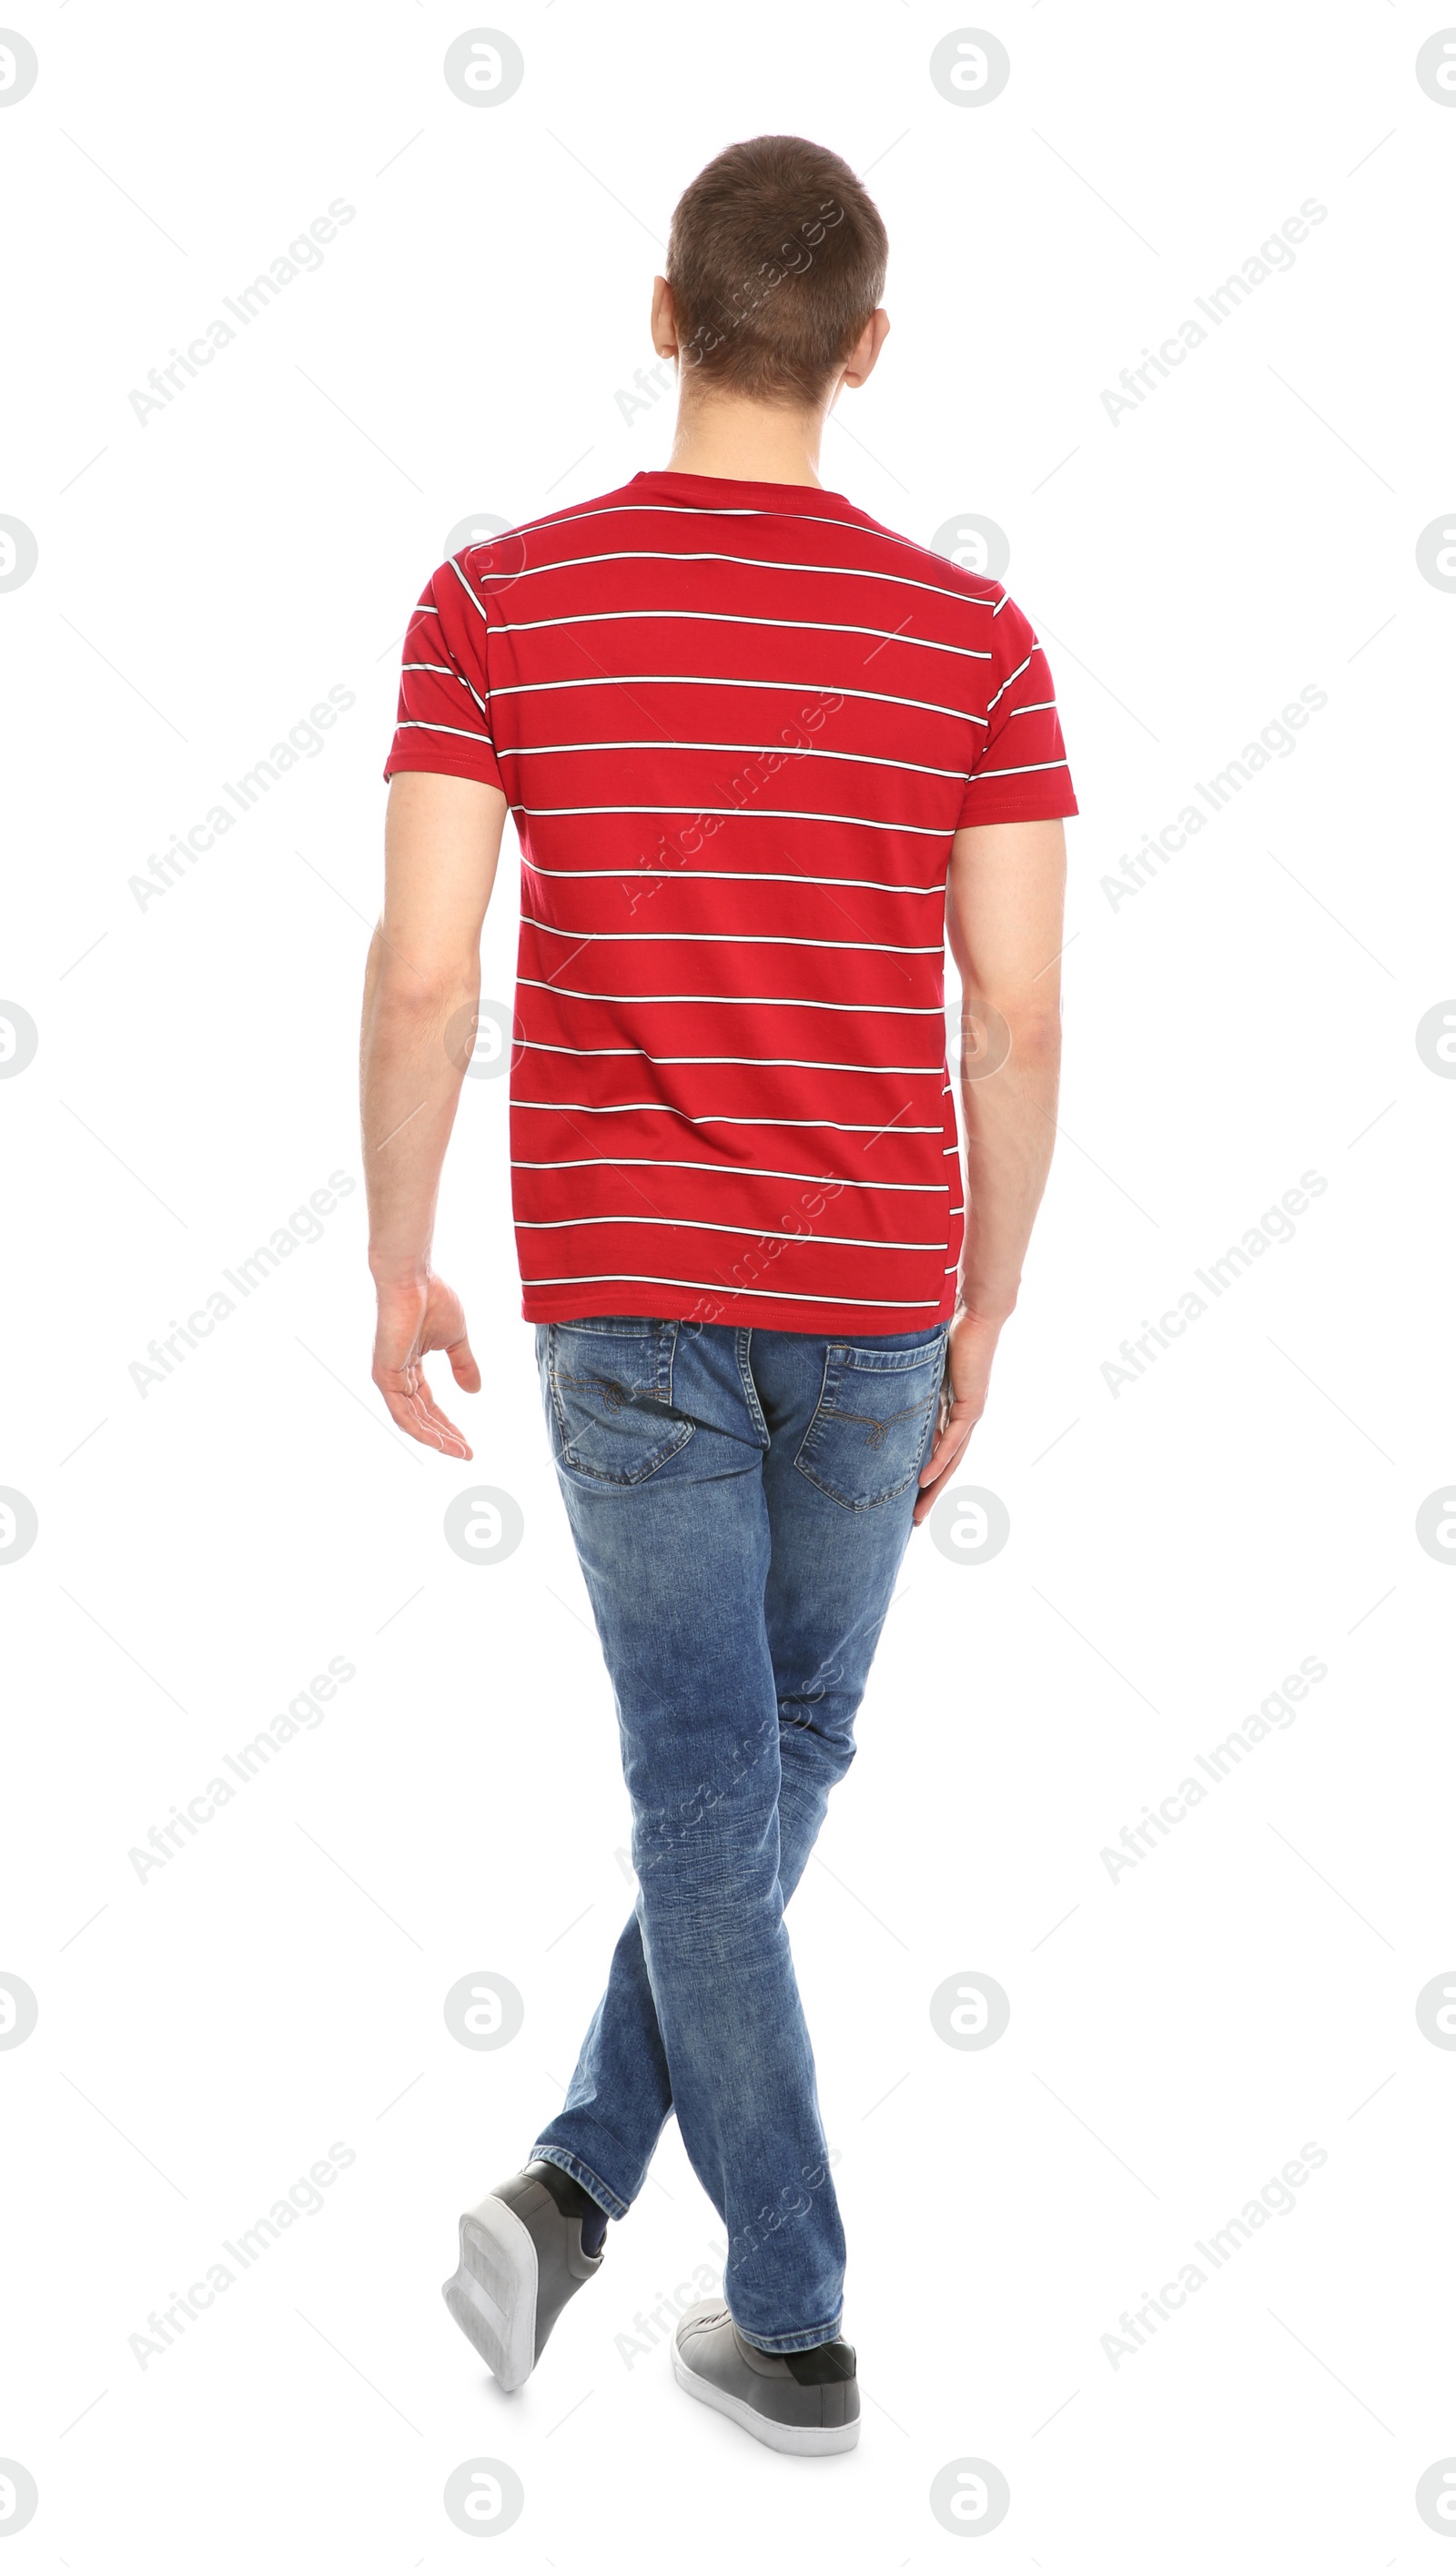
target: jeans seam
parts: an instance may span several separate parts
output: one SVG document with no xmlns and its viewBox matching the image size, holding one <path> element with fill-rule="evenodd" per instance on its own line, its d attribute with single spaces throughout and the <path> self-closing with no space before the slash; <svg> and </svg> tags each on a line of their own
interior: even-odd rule
<svg viewBox="0 0 1456 2567">
<path fill-rule="evenodd" d="M 749 1415 L 761 1440 L 761 1448 L 766 1452 L 769 1448 L 771 1440 L 762 1412 L 751 1370 L 750 1351 L 752 1328 L 748 1326 L 736 1330 L 736 1357 Z"/>
<path fill-rule="evenodd" d="M 838 2340 L 841 2319 L 837 2319 L 824 2330 L 801 2330 L 769 2340 L 758 2338 L 734 2318 L 733 2323 L 738 2333 L 757 2350 L 769 2354 L 781 2355 L 809 2350 Z"/>
<path fill-rule="evenodd" d="M 551 1415 L 557 1430 L 561 1454 L 565 1453 L 569 1441 L 556 1376 L 556 1340 L 553 1323 L 547 1321 L 545 1328 L 544 1365 Z"/>
<path fill-rule="evenodd" d="M 800 1457 L 808 1449 L 829 1394 L 829 1386 L 834 1367 L 834 1346 L 826 1343 L 824 1366 L 817 1400 L 804 1435 L 794 1458 L 795 1467 L 799 1467 Z"/>
<path fill-rule="evenodd" d="M 659 1323 L 657 1378 L 658 1384 L 657 1396 L 665 1407 L 672 1408 L 673 1371 L 678 1339 L 678 1322 L 670 1319 Z"/>
</svg>

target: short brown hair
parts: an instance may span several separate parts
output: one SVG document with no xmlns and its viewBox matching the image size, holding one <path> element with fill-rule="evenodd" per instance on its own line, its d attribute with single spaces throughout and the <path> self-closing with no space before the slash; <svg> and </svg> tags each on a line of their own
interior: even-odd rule
<svg viewBox="0 0 1456 2567">
<path fill-rule="evenodd" d="M 808 406 L 819 399 L 881 300 L 888 250 L 886 230 L 874 202 L 846 162 L 835 152 L 794 136 L 766 136 L 728 145 L 685 189 L 672 218 L 666 272 L 674 297 L 682 369 L 704 384 L 761 400 Z"/>
</svg>

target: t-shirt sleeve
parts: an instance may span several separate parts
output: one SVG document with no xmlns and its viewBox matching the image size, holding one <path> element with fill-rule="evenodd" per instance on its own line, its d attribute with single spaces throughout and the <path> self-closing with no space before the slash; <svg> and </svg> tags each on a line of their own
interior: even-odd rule
<svg viewBox="0 0 1456 2567">
<path fill-rule="evenodd" d="M 485 616 L 458 562 L 450 559 L 434 574 L 412 616 L 405 638 L 396 731 L 384 773 L 387 778 L 401 771 L 435 772 L 477 780 L 504 791 L 495 755 L 490 717 L 485 645 L 488 631 Z"/>
<path fill-rule="evenodd" d="M 993 672 L 987 708 L 990 727 L 968 783 L 958 827 L 1076 815 L 1077 809 L 1047 662 L 1029 622 L 1005 591 L 992 614 Z"/>
</svg>

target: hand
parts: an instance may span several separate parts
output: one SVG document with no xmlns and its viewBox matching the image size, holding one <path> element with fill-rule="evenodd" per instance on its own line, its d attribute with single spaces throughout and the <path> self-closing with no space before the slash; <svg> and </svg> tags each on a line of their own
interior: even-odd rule
<svg viewBox="0 0 1456 2567">
<path fill-rule="evenodd" d="M 472 1394 L 480 1389 L 481 1375 L 468 1343 L 461 1303 L 453 1290 L 432 1274 L 422 1279 L 378 1284 L 378 1316 L 372 1375 L 396 1423 L 413 1438 L 454 1458 L 472 1459 L 471 1450 L 461 1434 L 437 1407 L 424 1372 L 423 1357 L 431 1351 L 445 1350 L 457 1387 Z"/>
<path fill-rule="evenodd" d="M 984 1319 L 972 1310 L 962 1308 L 951 1325 L 948 1349 L 948 1370 L 935 1442 L 920 1476 L 920 1493 L 914 1511 L 913 1524 L 922 1523 L 966 1454 L 973 1429 L 982 1416 L 987 1400 L 990 1373 L 1002 1322 Z"/>
</svg>

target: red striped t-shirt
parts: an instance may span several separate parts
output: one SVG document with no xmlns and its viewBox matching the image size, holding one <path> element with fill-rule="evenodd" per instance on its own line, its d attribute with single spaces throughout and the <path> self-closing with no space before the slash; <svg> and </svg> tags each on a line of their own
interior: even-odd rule
<svg viewBox="0 0 1456 2567">
<path fill-rule="evenodd" d="M 510 1113 L 513 1204 L 526 1319 L 630 1313 L 738 1322 L 850 1337 L 927 1328 L 953 1311 L 964 1214 L 944 1015 L 944 898 L 956 829 L 1076 812 L 1047 665 L 1030 625 L 1002 588 L 887 530 L 841 495 L 814 487 L 655 471 L 452 557 L 430 580 L 406 636 L 398 728 L 385 773 L 417 769 L 476 778 L 505 793 L 520 837 L 521 901 Z"/>
</svg>

